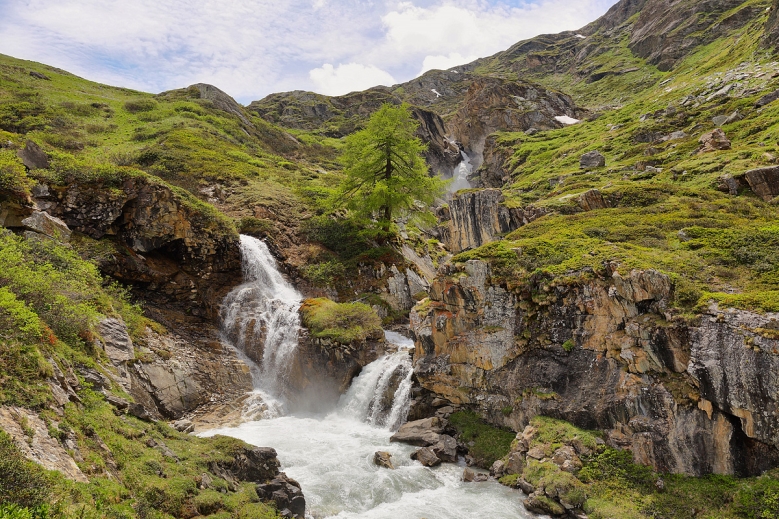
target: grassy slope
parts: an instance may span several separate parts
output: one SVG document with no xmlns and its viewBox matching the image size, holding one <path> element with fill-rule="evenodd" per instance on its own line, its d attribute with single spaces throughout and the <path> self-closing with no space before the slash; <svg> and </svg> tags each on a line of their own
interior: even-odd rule
<svg viewBox="0 0 779 519">
<path fill-rule="evenodd" d="M 508 158 L 505 165 L 513 180 L 504 189 L 508 205 L 535 205 L 554 209 L 554 213 L 518 230 L 504 240 L 460 255 L 459 260 L 481 257 L 491 258 L 500 265 L 502 274 L 517 283 L 538 269 L 554 278 L 586 267 L 601 268 L 604 261 L 617 260 L 621 270 L 652 267 L 673 275 L 680 289 L 677 304 L 691 308 L 715 298 L 728 305 L 762 311 L 779 311 L 779 229 L 775 224 L 779 212 L 775 204 L 763 202 L 747 189 L 733 197 L 718 190 L 719 178 L 726 174 L 738 175 L 752 168 L 774 164 L 779 150 L 777 139 L 779 103 L 755 110 L 754 103 L 760 96 L 779 87 L 765 52 L 756 50 L 764 20 L 755 20 L 750 26 L 700 49 L 673 72 L 654 75 L 665 84 L 634 93 L 621 108 L 603 113 L 602 117 L 560 130 L 533 135 L 498 133 L 499 144 Z M 752 64 L 742 70 L 752 74 L 742 95 L 685 106 L 680 104 L 687 96 L 700 95 L 708 85 L 721 83 L 725 73 L 747 60 Z M 698 137 L 715 128 L 711 118 L 738 110 L 744 118 L 722 127 L 733 144 L 732 149 L 698 155 Z M 578 196 L 590 189 L 597 189 L 612 201 L 612 208 L 582 213 L 577 204 Z M 585 172 L 578 167 L 579 156 L 588 151 L 599 150 L 607 157 L 607 167 Z M 682 130 L 689 136 L 683 139 L 650 143 L 640 142 L 642 133 L 665 135 Z M 582 99 L 601 99 L 605 92 L 599 83 L 579 84 Z M 609 77 L 614 81 L 623 81 L 622 88 L 607 84 L 619 96 L 633 82 L 629 75 Z M 673 109 L 641 122 L 640 115 Z M 766 74 L 758 78 L 755 66 L 761 65 Z M 610 54 L 623 54 L 629 50 L 617 47 Z M 648 164 L 662 171 L 644 171 Z"/>
</svg>

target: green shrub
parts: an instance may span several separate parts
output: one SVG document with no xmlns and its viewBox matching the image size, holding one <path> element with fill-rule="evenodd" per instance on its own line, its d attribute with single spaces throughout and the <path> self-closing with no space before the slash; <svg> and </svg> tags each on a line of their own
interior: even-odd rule
<svg viewBox="0 0 779 519">
<path fill-rule="evenodd" d="M 37 464 L 26 459 L 18 449 L 9 435 L 0 430 L 0 503 L 17 506 L 23 508 L 36 508 L 46 504 L 51 497 L 52 489 L 52 480 L 45 470 Z"/>
<path fill-rule="evenodd" d="M 371 307 L 362 303 L 337 303 L 325 298 L 304 300 L 301 309 L 304 325 L 311 330 L 314 337 L 331 339 L 342 344 L 348 344 L 354 341 L 360 341 L 370 337 L 380 337 L 382 332 L 381 320 Z"/>
<path fill-rule="evenodd" d="M 134 113 L 147 112 L 155 110 L 158 107 L 157 102 L 152 99 L 145 99 L 141 98 L 139 99 L 131 100 L 124 102 L 124 108 L 127 112 Z"/>
<path fill-rule="evenodd" d="M 24 166 L 12 150 L 0 150 L 0 194 L 4 191 L 9 192 L 18 197 L 24 197 L 30 194 L 30 189 L 32 186 L 32 182 L 28 177 Z"/>
<path fill-rule="evenodd" d="M 318 263 L 305 266 L 302 270 L 305 277 L 315 286 L 322 287 L 332 286 L 336 280 L 343 277 L 346 272 L 346 267 L 342 262 L 335 260 Z"/>
<path fill-rule="evenodd" d="M 485 422 L 472 411 L 458 411 L 450 416 L 450 423 L 455 427 L 461 440 L 466 443 L 473 442 L 473 445 L 469 447 L 469 452 L 478 462 L 482 467 L 489 467 L 497 460 L 502 458 L 508 454 L 515 436 L 513 432 L 490 425 Z"/>
</svg>

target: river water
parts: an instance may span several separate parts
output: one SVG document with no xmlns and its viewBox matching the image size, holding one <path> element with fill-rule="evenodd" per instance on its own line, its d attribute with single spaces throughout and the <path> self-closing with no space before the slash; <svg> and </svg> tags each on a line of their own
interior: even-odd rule
<svg viewBox="0 0 779 519">
<path fill-rule="evenodd" d="M 223 339 L 244 352 L 253 339 L 262 342 L 263 366 L 253 366 L 255 393 L 245 411 L 246 422 L 238 426 L 207 431 L 204 436 L 220 434 L 239 438 L 252 445 L 275 447 L 284 472 L 301 484 L 307 503 L 307 517 L 314 519 L 334 518 L 345 519 L 522 519 L 536 517 L 525 510 L 521 503 L 523 494 L 492 481 L 477 483 L 461 482 L 464 464 L 446 464 L 430 469 L 409 458 L 415 447 L 389 441 L 392 432 L 404 421 L 409 408 L 412 372 L 410 340 L 396 333 L 385 332 L 387 342 L 397 349 L 365 367 L 335 408 L 313 415 L 288 415 L 285 410 L 283 392 L 279 390 L 284 378 L 284 366 L 279 363 L 294 353 L 299 322 L 291 314 L 296 314 L 301 297 L 282 277 L 264 243 L 250 237 L 242 237 L 245 283 L 228 295 L 223 305 Z M 388 451 L 392 456 L 393 470 L 378 467 L 373 462 L 375 451 Z"/>
</svg>

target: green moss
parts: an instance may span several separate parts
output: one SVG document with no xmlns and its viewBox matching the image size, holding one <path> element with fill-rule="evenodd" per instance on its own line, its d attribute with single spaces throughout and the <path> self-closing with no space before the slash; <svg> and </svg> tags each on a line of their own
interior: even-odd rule
<svg viewBox="0 0 779 519">
<path fill-rule="evenodd" d="M 458 411 L 450 416 L 450 421 L 457 431 L 461 440 L 469 445 L 469 452 L 481 466 L 489 467 L 497 460 L 502 458 L 508 454 L 515 436 L 512 432 L 489 425 L 472 411 Z"/>
<path fill-rule="evenodd" d="M 342 344 L 349 344 L 355 341 L 361 341 L 371 337 L 380 337 L 382 333 L 381 320 L 371 307 L 362 303 L 336 303 L 328 299 L 321 298 L 305 300 L 301 307 L 303 323 L 311 332 L 314 337 L 329 339 Z"/>
<path fill-rule="evenodd" d="M 517 488 L 518 480 L 520 476 L 517 474 L 509 474 L 511 475 L 506 475 L 502 477 L 498 480 L 500 484 L 513 488 Z"/>
<path fill-rule="evenodd" d="M 567 422 L 560 420 L 542 416 L 537 416 L 532 419 L 530 423 L 537 431 L 533 441 L 533 446 L 541 444 L 563 444 L 578 440 L 587 448 L 593 450 L 597 449 L 597 443 L 598 433 L 578 428 Z"/>
</svg>

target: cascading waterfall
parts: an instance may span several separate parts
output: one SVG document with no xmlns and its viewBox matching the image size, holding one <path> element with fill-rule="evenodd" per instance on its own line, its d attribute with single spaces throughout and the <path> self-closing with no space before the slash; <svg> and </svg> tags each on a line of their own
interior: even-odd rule
<svg viewBox="0 0 779 519">
<path fill-rule="evenodd" d="M 462 189 L 469 189 L 471 186 L 468 177 L 473 172 L 473 166 L 468 156 L 462 149 L 460 152 L 463 159 L 457 167 L 454 174 L 454 179 L 449 187 L 449 191 L 453 193 Z"/>
<path fill-rule="evenodd" d="M 251 416 L 266 415 L 279 415 L 283 407 L 277 399 L 283 396 L 285 379 L 297 346 L 300 321 L 298 310 L 303 297 L 283 277 L 277 268 L 275 260 L 264 242 L 253 237 L 242 235 L 240 241 L 244 282 L 227 295 L 222 306 L 222 339 L 234 346 L 251 367 L 255 392 L 259 398 L 249 400 L 247 410 Z M 259 365 L 251 359 L 261 360 Z"/>
<path fill-rule="evenodd" d="M 374 426 L 396 430 L 404 421 L 409 411 L 413 372 L 410 352 L 405 348 L 383 357 L 365 367 L 360 375 L 354 381 L 339 403 L 339 411 L 343 414 Z"/>
</svg>

